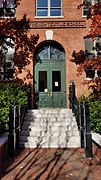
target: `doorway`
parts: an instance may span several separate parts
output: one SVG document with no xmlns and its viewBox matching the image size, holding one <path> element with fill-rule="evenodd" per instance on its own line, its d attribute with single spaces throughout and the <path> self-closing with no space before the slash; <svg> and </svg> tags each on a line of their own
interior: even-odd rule
<svg viewBox="0 0 101 180">
<path fill-rule="evenodd" d="M 37 102 L 37 104 L 38 108 L 51 107 L 51 108 L 66 107 L 66 96 L 65 77 L 65 54 L 63 48 L 57 44 L 53 43 L 48 43 L 46 44 L 45 44 L 39 48 L 38 49 L 36 53 L 36 57 L 35 74 L 35 92 L 38 92 L 39 94 L 39 98 Z"/>
</svg>

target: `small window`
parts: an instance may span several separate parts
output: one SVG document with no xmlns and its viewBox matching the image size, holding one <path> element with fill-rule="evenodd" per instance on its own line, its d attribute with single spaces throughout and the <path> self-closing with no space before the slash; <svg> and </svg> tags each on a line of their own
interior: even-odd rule
<svg viewBox="0 0 101 180">
<path fill-rule="evenodd" d="M 87 78 L 93 79 L 95 76 L 95 70 L 92 70 L 92 67 L 87 67 L 85 71 L 86 75 L 86 79 Z"/>
<path fill-rule="evenodd" d="M 88 0 L 88 1 L 83 0 L 83 16 L 88 16 L 90 12 L 89 8 L 90 8 L 92 4 L 92 0 Z"/>
<path fill-rule="evenodd" d="M 46 16 L 50 17 L 51 16 L 61 16 L 61 0 L 54 0 L 56 1 L 52 0 L 37 0 L 36 3 L 36 16 L 41 16 L 39 17 L 43 16 L 42 17 Z"/>
<path fill-rule="evenodd" d="M 97 69 L 94 70 L 93 68 L 89 66 L 89 68 L 88 66 L 85 70 L 86 75 L 86 79 L 90 79 L 101 78 L 101 70 L 97 70 Z"/>
<path fill-rule="evenodd" d="M 90 59 L 91 58 L 95 57 L 96 56 L 101 57 L 101 37 L 96 37 L 95 39 L 89 38 L 84 38 L 85 46 L 85 51 L 86 57 Z"/>
<path fill-rule="evenodd" d="M 90 59 L 96 57 L 101 57 L 101 37 L 96 37 L 95 39 L 89 38 L 84 38 L 85 46 L 85 52 L 86 58 Z M 94 71 L 92 67 L 88 67 L 85 71 L 86 75 L 86 78 L 90 78 L 90 79 L 98 77 L 100 78 L 101 76 L 101 70 L 97 70 L 95 69 Z"/>
<path fill-rule="evenodd" d="M 101 78 L 101 70 L 91 70 L 93 69 L 89 67 L 89 69 L 88 67 L 85 71 L 86 75 L 86 79 L 90 79 Z"/>
<path fill-rule="evenodd" d="M 14 65 L 13 61 L 14 55 L 14 43 L 13 39 L 12 39 L 9 37 L 0 37 L 0 80 L 11 80 L 13 79 L 14 69 Z"/>
<path fill-rule="evenodd" d="M 95 42 L 95 48 L 97 55 L 97 56 L 101 57 L 101 38 L 97 38 Z"/>
<path fill-rule="evenodd" d="M 99 2 L 97 1 L 99 0 L 83 0 L 83 16 L 88 16 L 90 14 L 90 10 L 91 6 Z"/>
<path fill-rule="evenodd" d="M 0 0 L 0 17 L 14 17 L 15 13 L 15 0 Z"/>
</svg>

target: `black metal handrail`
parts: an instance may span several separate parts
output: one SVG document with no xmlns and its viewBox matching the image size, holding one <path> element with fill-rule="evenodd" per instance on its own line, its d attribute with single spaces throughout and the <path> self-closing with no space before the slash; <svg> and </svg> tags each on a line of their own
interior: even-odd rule
<svg viewBox="0 0 101 180">
<path fill-rule="evenodd" d="M 15 152 L 16 149 L 19 148 L 20 134 L 23 122 L 24 117 L 27 107 L 26 105 L 21 106 L 17 105 L 16 106 L 12 106 L 10 107 L 9 120 L 9 126 L 8 141 L 8 154 L 9 156 L 13 156 Z"/>
<path fill-rule="evenodd" d="M 74 114 L 75 115 L 79 130 L 80 130 L 81 144 L 81 148 L 85 148 L 86 157 L 91 157 L 93 156 L 92 151 L 92 138 L 90 126 L 90 113 L 89 106 L 87 101 L 79 102 L 78 101 L 75 94 L 75 85 L 73 81 L 71 81 L 69 89 L 69 108 L 73 110 L 72 111 Z"/>
<path fill-rule="evenodd" d="M 80 128 L 79 114 L 79 105 L 78 101 L 76 97 L 75 90 L 75 86 L 74 81 L 72 81 L 70 82 L 69 91 L 69 108 L 73 110 L 72 111 L 76 117 L 76 121 L 77 121 L 78 128 Z"/>
</svg>

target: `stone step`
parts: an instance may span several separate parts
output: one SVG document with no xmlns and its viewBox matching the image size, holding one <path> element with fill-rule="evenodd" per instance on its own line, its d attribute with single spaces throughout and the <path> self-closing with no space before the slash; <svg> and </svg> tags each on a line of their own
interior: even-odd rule
<svg viewBox="0 0 101 180">
<path fill-rule="evenodd" d="M 64 122 L 62 123 L 67 122 L 71 122 L 69 123 L 73 122 L 76 123 L 75 118 L 76 117 L 70 117 L 72 118 L 67 117 L 63 118 L 59 117 L 51 117 L 41 118 L 43 117 L 39 118 L 40 117 L 36 118 L 30 119 L 27 117 L 24 118 L 24 122 L 25 124 L 36 123 L 41 123 L 48 122 L 46 123 L 53 122 Z"/>
<path fill-rule="evenodd" d="M 37 134 L 36 131 L 27 131 L 29 130 L 25 131 L 27 130 L 22 130 L 21 133 L 21 137 L 25 136 L 26 137 L 30 136 L 37 137 L 42 136 L 43 137 L 44 135 L 45 139 L 47 137 L 53 137 L 51 136 L 58 137 L 59 136 L 64 138 L 64 137 L 68 136 L 66 137 L 74 136 L 75 136 L 75 137 L 80 135 L 78 130 L 72 130 L 66 131 L 58 130 L 60 131 L 55 131 L 54 134 L 50 134 L 52 133 L 48 130 L 44 131 L 46 130 L 42 131 L 37 131 Z"/>
<path fill-rule="evenodd" d="M 66 121 L 56 122 L 58 121 L 50 122 L 51 121 L 47 122 L 43 121 L 45 122 L 24 122 L 22 127 L 26 127 L 24 126 L 30 127 L 37 126 L 41 127 L 44 126 L 42 127 L 49 126 L 54 126 L 55 125 L 59 126 L 63 126 L 76 125 L 76 122 L 70 122 L 68 121 L 64 122 Z"/>
<path fill-rule="evenodd" d="M 24 122 L 22 128 L 26 126 L 29 127 L 34 127 L 32 126 L 36 127 L 40 126 L 38 127 L 52 126 L 64 126 L 62 127 L 67 126 L 76 126 L 77 125 L 76 121 L 71 122 L 69 121 L 59 121 L 61 122 L 57 121 L 55 121 L 51 122 L 53 121 L 48 121 L 47 123 L 47 121 L 33 122 L 26 122 L 28 121 Z"/>
<path fill-rule="evenodd" d="M 68 120 L 73 117 L 69 116 L 63 115 L 51 114 L 53 115 L 42 115 L 40 114 L 36 116 L 25 115 L 25 120 L 29 121 L 27 120 L 32 121 L 30 120 L 34 121 L 39 119 L 40 120 L 44 120 L 48 118 L 51 120 L 54 119 L 54 118 L 59 120 L 60 118 L 60 120 L 63 119 L 68 119 Z"/>
<path fill-rule="evenodd" d="M 37 136 L 36 137 L 42 136 L 46 133 L 43 131 L 36 131 L 38 132 L 34 131 L 28 131 L 22 130 L 21 132 L 21 136 L 28 136 L 26 137 L 31 136 L 35 136 L 33 137 Z"/>
<path fill-rule="evenodd" d="M 55 119 L 59 120 L 66 119 L 68 120 L 72 117 L 70 116 L 72 115 L 68 116 L 64 114 L 64 115 L 59 114 L 61 115 L 55 114 L 56 115 L 52 114 L 48 115 L 43 115 L 39 114 L 35 116 L 31 116 L 27 114 L 25 116 L 25 120 L 33 121 L 42 120 L 44 121 L 45 120 L 48 118 L 51 120 L 55 120 L 53 119 L 57 120 Z"/>
<path fill-rule="evenodd" d="M 35 142 L 39 142 L 39 139 L 40 135 L 39 137 L 31 136 L 26 137 L 28 136 L 21 136 L 20 138 L 20 142 L 33 142 L 31 143 Z"/>
<path fill-rule="evenodd" d="M 63 126 L 68 125 L 77 125 L 77 122 L 71 119 L 65 119 L 67 118 L 63 119 L 59 119 L 53 118 L 55 119 L 47 119 L 49 118 L 46 119 L 42 120 L 44 119 L 39 119 L 31 121 L 24 120 L 23 125 L 29 126 L 33 126 L 34 125 L 35 126 L 40 125 L 38 126 L 50 125 L 48 126 L 52 125 L 53 126 L 55 124 L 59 125 L 57 124 L 59 124 Z"/>
<path fill-rule="evenodd" d="M 32 113 L 36 114 L 40 113 L 44 114 L 43 113 L 45 114 L 50 113 L 56 113 L 54 114 L 59 113 L 57 114 L 61 113 L 63 114 L 64 113 L 71 113 L 72 115 L 72 110 L 71 109 L 63 108 L 54 108 L 56 109 L 52 108 L 42 108 L 38 109 L 35 109 L 27 110 L 27 113 L 31 113 L 32 115 Z"/>
<path fill-rule="evenodd" d="M 37 148 L 35 147 L 44 148 L 58 148 L 56 147 L 60 148 L 64 148 L 68 147 L 71 148 L 75 148 L 80 147 L 80 138 L 78 137 L 71 137 L 69 138 L 68 139 L 64 141 L 64 139 L 59 140 L 53 139 L 55 140 L 51 139 L 51 140 L 47 142 L 46 140 L 40 141 L 42 140 L 38 141 L 36 139 L 36 141 L 30 138 L 27 143 L 26 141 L 20 142 L 20 148 L 22 144 L 24 147 L 31 148 Z"/>
<path fill-rule="evenodd" d="M 38 126 L 34 125 L 36 126 L 32 125 L 34 126 L 29 125 L 31 126 L 23 125 L 22 128 L 22 132 L 24 130 L 35 131 L 36 132 L 49 130 L 50 132 L 61 131 L 59 130 L 64 131 L 71 131 L 69 130 L 73 131 L 71 130 L 75 131 L 79 129 L 78 128 L 77 125 L 71 125 L 73 126 L 69 125 L 65 125 L 57 124 L 52 125 L 54 126 L 48 125 L 41 126 L 37 125 Z"/>
<path fill-rule="evenodd" d="M 26 114 L 26 117 L 30 117 L 29 116 L 34 118 L 35 117 L 42 117 L 53 116 L 51 117 L 56 116 L 57 117 L 58 116 L 62 117 L 60 116 L 65 117 L 65 116 L 68 117 L 72 116 L 72 111 L 70 110 L 64 109 L 60 109 L 58 110 L 28 110 Z"/>
</svg>

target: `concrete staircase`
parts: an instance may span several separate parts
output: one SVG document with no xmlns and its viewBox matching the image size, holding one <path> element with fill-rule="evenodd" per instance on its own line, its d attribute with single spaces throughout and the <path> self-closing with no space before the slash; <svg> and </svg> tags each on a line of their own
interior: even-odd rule
<svg viewBox="0 0 101 180">
<path fill-rule="evenodd" d="M 20 147 L 31 148 L 75 148 L 80 147 L 80 137 L 76 121 L 74 116 L 73 115 L 71 110 L 69 109 L 59 109 L 61 108 L 55 109 L 48 109 L 44 108 L 46 109 L 32 110 L 28 110 L 28 112 L 26 113 L 20 137 Z"/>
</svg>

